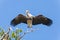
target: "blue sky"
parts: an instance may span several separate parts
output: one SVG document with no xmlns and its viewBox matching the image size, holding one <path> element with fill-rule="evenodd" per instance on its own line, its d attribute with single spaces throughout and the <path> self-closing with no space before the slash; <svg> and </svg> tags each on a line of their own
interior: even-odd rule
<svg viewBox="0 0 60 40">
<path fill-rule="evenodd" d="M 60 24 L 59 26 L 60 20 L 59 22 L 60 18 L 59 19 L 60 15 L 59 12 L 60 14 L 59 10 L 60 12 L 60 0 L 0 0 L 0 25 L 6 32 L 8 28 L 10 25 L 13 29 L 17 28 L 16 27 L 21 28 L 25 30 L 27 29 L 27 25 L 25 24 L 20 24 L 15 27 L 11 26 L 10 23 L 12 19 L 18 15 L 18 14 L 22 14 L 25 15 L 25 10 L 28 10 L 26 9 L 30 10 L 31 14 L 35 16 L 39 15 L 40 14 L 41 14 L 53 20 L 53 24 L 49 27 L 48 27 L 44 25 L 36 25 L 34 26 L 33 24 L 33 28 L 40 28 L 41 30 L 27 34 L 28 35 L 25 35 L 23 40 L 60 40 Z"/>
</svg>

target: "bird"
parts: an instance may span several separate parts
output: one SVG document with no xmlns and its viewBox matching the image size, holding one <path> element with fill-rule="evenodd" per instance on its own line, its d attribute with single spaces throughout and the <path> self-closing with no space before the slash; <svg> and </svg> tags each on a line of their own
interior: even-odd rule
<svg viewBox="0 0 60 40">
<path fill-rule="evenodd" d="M 48 26 L 50 26 L 52 24 L 52 20 L 50 18 L 46 17 L 45 16 L 41 14 L 36 16 L 33 16 L 29 11 L 29 10 L 24 11 L 26 12 L 26 16 L 25 16 L 22 14 L 17 15 L 14 19 L 11 20 L 10 24 L 15 27 L 17 25 L 21 23 L 24 23 L 28 25 L 28 28 L 32 28 L 32 25 L 36 25 L 41 24 Z"/>
</svg>

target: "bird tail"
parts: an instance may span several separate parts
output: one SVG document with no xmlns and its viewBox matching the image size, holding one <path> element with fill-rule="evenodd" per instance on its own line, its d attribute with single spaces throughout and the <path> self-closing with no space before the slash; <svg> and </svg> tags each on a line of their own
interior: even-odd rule
<svg viewBox="0 0 60 40">
<path fill-rule="evenodd" d="M 32 20 L 27 20 L 28 28 L 32 28 Z"/>
</svg>

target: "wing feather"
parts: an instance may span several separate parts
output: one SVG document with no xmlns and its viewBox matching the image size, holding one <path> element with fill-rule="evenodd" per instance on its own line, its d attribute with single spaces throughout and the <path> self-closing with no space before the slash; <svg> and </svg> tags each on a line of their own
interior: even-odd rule
<svg viewBox="0 0 60 40">
<path fill-rule="evenodd" d="M 21 14 L 20 14 L 11 21 L 11 25 L 15 26 L 20 23 L 27 23 L 27 19 L 26 16 L 25 16 Z"/>
<path fill-rule="evenodd" d="M 37 15 L 39 16 L 35 16 L 33 19 L 33 25 L 41 24 L 49 26 L 52 24 L 52 20 L 42 15 Z"/>
</svg>

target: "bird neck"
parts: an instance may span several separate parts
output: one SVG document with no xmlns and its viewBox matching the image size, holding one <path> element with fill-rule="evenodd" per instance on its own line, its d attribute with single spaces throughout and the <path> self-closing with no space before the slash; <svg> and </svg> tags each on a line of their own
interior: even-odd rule
<svg viewBox="0 0 60 40">
<path fill-rule="evenodd" d="M 26 17 L 28 18 L 32 18 L 33 17 L 28 10 L 26 13 Z"/>
<path fill-rule="evenodd" d="M 29 17 L 31 16 L 29 14 L 31 13 L 26 13 L 26 16 Z"/>
</svg>

